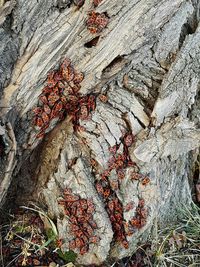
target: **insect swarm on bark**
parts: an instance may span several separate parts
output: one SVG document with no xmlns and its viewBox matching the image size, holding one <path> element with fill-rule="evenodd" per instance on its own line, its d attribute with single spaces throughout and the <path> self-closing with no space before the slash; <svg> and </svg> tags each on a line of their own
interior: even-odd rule
<svg viewBox="0 0 200 267">
<path fill-rule="evenodd" d="M 95 243 L 99 242 L 100 238 L 95 235 L 95 230 L 97 229 L 97 225 L 93 218 L 93 212 L 95 211 L 95 207 L 93 203 L 92 199 L 81 198 L 77 195 L 73 193 L 71 189 L 67 188 L 64 191 L 64 199 L 58 201 L 58 204 L 63 206 L 65 215 L 67 216 L 70 224 L 70 230 L 73 237 L 69 242 L 69 249 L 74 250 L 78 250 L 81 255 L 83 255 L 88 252 L 90 243 Z"/>
<path fill-rule="evenodd" d="M 84 127 L 80 126 L 79 119 L 86 120 L 84 119 L 89 119 L 89 113 L 95 110 L 96 104 L 96 96 L 90 95 L 82 96 L 79 92 L 81 85 L 80 85 L 84 78 L 84 74 L 75 70 L 71 63 L 70 59 L 66 58 L 62 63 L 58 70 L 52 71 L 48 74 L 47 78 L 47 82 L 46 86 L 42 89 L 42 93 L 39 97 L 39 106 L 35 107 L 32 111 L 34 115 L 33 123 L 39 130 L 36 136 L 38 138 L 44 138 L 45 132 L 49 127 L 50 123 L 53 119 L 59 120 L 63 120 L 67 115 L 71 116 L 71 120 L 75 131 L 84 131 Z"/>
<path fill-rule="evenodd" d="M 94 11 L 90 11 L 92 12 L 89 12 L 87 21 L 86 22 L 87 28 L 90 32 L 90 33 L 94 34 L 99 33 L 106 27 L 109 21 L 109 20 L 105 13 L 101 13 L 101 14 Z"/>
</svg>

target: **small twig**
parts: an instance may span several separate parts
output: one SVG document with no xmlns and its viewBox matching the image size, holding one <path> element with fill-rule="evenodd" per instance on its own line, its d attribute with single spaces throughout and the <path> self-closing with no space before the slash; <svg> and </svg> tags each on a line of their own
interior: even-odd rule
<svg viewBox="0 0 200 267">
<path fill-rule="evenodd" d="M 182 264 L 167 257 L 165 257 L 166 261 L 175 265 L 175 266 L 184 267 L 189 267 L 186 265 Z"/>
</svg>

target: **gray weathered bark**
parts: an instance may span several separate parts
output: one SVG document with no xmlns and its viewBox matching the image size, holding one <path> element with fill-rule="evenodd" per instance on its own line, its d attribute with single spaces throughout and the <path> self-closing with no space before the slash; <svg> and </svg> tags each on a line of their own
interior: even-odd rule
<svg viewBox="0 0 200 267">
<path fill-rule="evenodd" d="M 46 206 L 49 214 L 57 223 L 60 238 L 64 239 L 63 250 L 68 250 L 68 242 L 70 235 L 68 218 L 63 215 L 57 201 L 65 187 L 70 187 L 74 193 L 86 198 L 92 198 L 95 205 L 94 219 L 97 223 L 96 235 L 100 237 L 100 243 L 91 245 L 88 254 L 78 256 L 78 262 L 84 264 L 101 263 L 109 258 L 121 258 L 131 254 L 139 241 L 145 239 L 156 217 L 161 222 L 174 217 L 178 203 L 189 203 L 191 199 L 191 190 L 188 182 L 191 179 L 200 141 L 199 122 L 199 79 L 200 45 L 199 2 L 182 0 L 117 0 L 104 1 L 96 8 L 96 12 L 106 12 L 109 17 L 109 24 L 100 34 L 92 35 L 86 28 L 85 22 L 89 10 L 93 9 L 92 1 L 86 0 L 83 6 L 79 8 L 69 1 L 59 0 L 43 1 L 14 0 L 4 1 L 0 2 L 0 63 L 1 123 L 0 134 L 6 147 L 5 154 L 1 156 L 0 177 L 0 203 L 4 202 L 10 184 L 18 185 L 17 202 L 32 200 Z M 43 141 L 35 138 L 36 130 L 32 124 L 32 109 L 36 105 L 49 70 L 56 69 L 65 57 L 70 58 L 78 71 L 84 72 L 84 78 L 80 92 L 83 94 L 107 92 L 108 102 L 104 103 L 97 99 L 96 108 L 91 114 L 91 120 L 79 122 L 87 129 L 83 132 L 74 133 L 70 117 L 59 123 L 55 121 Z M 129 149 L 131 158 L 140 168 L 141 173 L 149 175 L 151 182 L 145 186 L 130 179 L 131 167 L 127 168 L 125 177 L 116 193 L 123 206 L 133 200 L 136 205 L 128 212 L 124 212 L 124 221 L 134 216 L 139 198 L 143 198 L 148 209 L 147 224 L 128 238 L 130 248 L 126 249 L 117 242 L 113 242 L 113 233 L 111 224 L 103 203 L 94 186 L 95 176 L 91 171 L 90 158 L 96 159 L 99 172 L 107 168 L 107 163 L 110 157 L 109 147 L 121 143 L 121 135 L 130 129 L 136 137 L 136 141 Z M 98 43 L 91 47 L 86 44 L 99 35 Z M 74 165 L 69 168 L 69 163 L 76 157 Z M 113 171 L 112 176 L 117 176 Z"/>
</svg>

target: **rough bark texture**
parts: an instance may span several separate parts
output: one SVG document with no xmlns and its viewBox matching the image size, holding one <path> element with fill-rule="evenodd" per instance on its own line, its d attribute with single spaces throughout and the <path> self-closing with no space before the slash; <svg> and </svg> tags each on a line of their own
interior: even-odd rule
<svg viewBox="0 0 200 267">
<path fill-rule="evenodd" d="M 83 6 L 79 8 L 69 1 L 59 0 L 29 0 L 5 1 L 0 3 L 0 75 L 1 117 L 0 136 L 6 152 L 0 158 L 0 203 L 4 203 L 9 186 L 12 181 L 12 192 L 17 188 L 17 203 L 32 200 L 46 207 L 49 214 L 57 223 L 60 238 L 64 239 L 63 250 L 68 250 L 70 234 L 68 218 L 64 215 L 57 201 L 63 194 L 64 188 L 69 187 L 75 193 L 84 198 L 92 198 L 95 205 L 94 219 L 98 227 L 96 234 L 101 238 L 99 243 L 91 245 L 88 253 L 77 258 L 80 264 L 99 264 L 111 258 L 121 258 L 131 254 L 140 240 L 145 239 L 156 217 L 161 223 L 174 217 L 178 203 L 189 203 L 191 199 L 191 190 L 188 182 L 191 179 L 200 141 L 199 120 L 200 34 L 198 1 L 170 0 L 103 0 L 96 10 L 98 12 L 106 12 L 109 17 L 109 24 L 100 34 L 92 35 L 86 28 L 87 13 L 94 8 L 92 1 L 86 0 Z M 55 121 L 43 141 L 36 138 L 36 130 L 32 124 L 32 110 L 36 105 L 49 70 L 57 69 L 64 57 L 70 58 L 77 70 L 84 72 L 84 78 L 81 89 L 82 94 L 107 92 L 108 102 L 104 103 L 97 99 L 96 108 L 91 115 L 91 119 L 79 123 L 87 129 L 82 132 L 74 132 L 70 118 L 58 123 Z M 131 130 L 136 137 L 136 141 L 129 149 L 131 158 L 140 168 L 140 172 L 150 177 L 150 183 L 145 186 L 138 182 L 130 180 L 131 167 L 127 168 L 125 176 L 116 193 L 124 207 L 132 200 L 136 206 L 128 212 L 124 212 L 124 220 L 128 221 L 134 215 L 139 199 L 143 198 L 148 209 L 147 224 L 129 237 L 129 248 L 125 249 L 117 242 L 113 242 L 113 230 L 103 202 L 96 190 L 94 184 L 99 172 L 107 168 L 107 163 L 110 157 L 109 148 L 120 143 L 123 133 Z M 98 163 L 96 176 L 91 170 L 90 158 L 95 159 Z M 87 45 L 91 40 L 99 35 L 96 46 Z M 116 177 L 114 171 L 111 176 Z"/>
</svg>

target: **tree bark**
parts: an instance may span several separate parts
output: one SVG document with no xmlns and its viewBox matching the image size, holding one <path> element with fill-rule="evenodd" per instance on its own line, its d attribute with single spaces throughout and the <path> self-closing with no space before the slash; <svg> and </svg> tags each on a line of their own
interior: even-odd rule
<svg viewBox="0 0 200 267">
<path fill-rule="evenodd" d="M 94 221 L 98 224 L 94 234 L 101 239 L 97 244 L 90 244 L 88 253 L 78 256 L 77 261 L 81 264 L 99 264 L 109 259 L 118 259 L 132 254 L 139 241 L 145 240 L 156 219 L 162 224 L 176 216 L 176 209 L 179 203 L 189 204 L 192 200 L 190 183 L 192 178 L 200 141 L 199 120 L 199 77 L 200 45 L 199 2 L 179 0 L 117 0 L 103 1 L 95 8 L 92 1 L 86 0 L 82 7 L 78 7 L 71 1 L 60 0 L 2 1 L 0 3 L 0 70 L 1 122 L 0 135 L 1 139 L 0 192 L 0 204 L 4 204 L 8 190 L 18 204 L 26 203 L 31 200 L 44 207 L 57 224 L 59 236 L 63 240 L 62 251 L 68 251 L 71 234 L 69 227 L 69 220 L 58 203 L 58 199 L 63 197 L 64 188 L 70 188 L 74 194 L 86 199 L 92 199 L 95 205 Z M 85 95 L 94 94 L 96 98 L 96 107 L 89 120 L 79 120 L 85 131 L 74 131 L 71 118 L 67 116 L 63 121 L 54 120 L 46 131 L 45 138 L 41 140 L 36 137 L 38 129 L 33 126 L 33 108 L 38 105 L 38 98 L 44 86 L 47 75 L 51 70 L 58 69 L 65 57 L 71 59 L 75 69 L 84 73 L 84 79 L 81 85 L 80 94 Z M 125 248 L 116 239 L 105 202 L 94 187 L 101 173 L 107 168 L 111 154 L 108 149 L 116 145 L 123 151 L 122 136 L 132 131 L 135 139 L 128 151 L 132 161 L 136 164 L 140 174 L 150 177 L 150 183 L 143 185 L 140 181 L 131 179 L 131 174 L 136 167 L 127 166 L 124 177 L 115 193 L 123 208 L 123 220 L 127 222 L 135 215 L 139 200 L 144 199 L 148 213 L 146 224 L 128 238 L 129 248 Z M 88 12 L 94 10 L 100 13 L 105 12 L 109 19 L 107 27 L 100 33 L 92 34 L 87 30 L 86 23 Z M 108 100 L 104 103 L 98 98 L 99 94 L 107 94 Z M 126 212 L 124 207 L 133 201 L 133 209 Z M 91 158 L 96 162 L 95 173 L 91 166 Z M 112 171 L 109 180 L 117 178 L 116 172 Z"/>
</svg>

